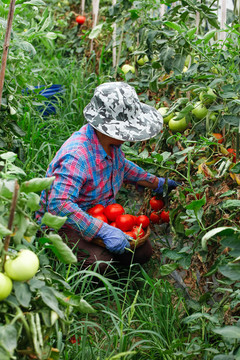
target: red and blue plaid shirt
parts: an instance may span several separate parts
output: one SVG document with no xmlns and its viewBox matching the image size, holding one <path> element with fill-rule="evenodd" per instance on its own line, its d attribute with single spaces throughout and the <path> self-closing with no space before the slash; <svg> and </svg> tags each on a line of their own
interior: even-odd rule
<svg viewBox="0 0 240 360">
<path fill-rule="evenodd" d="M 65 224 L 79 231 L 84 238 L 89 241 L 94 237 L 102 225 L 102 221 L 87 214 L 86 210 L 97 204 L 107 205 L 115 202 L 115 197 L 124 181 L 136 182 L 144 179 L 152 184 L 156 177 L 125 158 L 124 154 L 120 147 L 116 146 L 112 146 L 112 152 L 111 157 L 107 155 L 99 141 L 94 129 L 91 125 L 88 124 L 83 126 L 80 130 L 74 133 L 62 146 L 56 154 L 49 166 L 46 175 L 48 177 L 55 176 L 55 179 L 49 191 L 46 205 L 46 192 L 42 191 L 41 198 L 42 207 L 36 215 L 37 219 L 41 218 L 44 212 L 44 208 L 49 212 L 55 215 L 62 216 L 67 216 L 67 220 Z"/>
</svg>

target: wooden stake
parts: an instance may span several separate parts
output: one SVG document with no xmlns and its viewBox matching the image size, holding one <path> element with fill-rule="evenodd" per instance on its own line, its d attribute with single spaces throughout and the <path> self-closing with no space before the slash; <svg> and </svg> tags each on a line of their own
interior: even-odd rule
<svg viewBox="0 0 240 360">
<path fill-rule="evenodd" d="M 7 59 L 8 51 L 10 40 L 12 25 L 13 18 L 15 6 L 15 1 L 17 0 L 11 0 L 9 8 L 6 31 L 4 43 L 3 48 L 2 62 L 1 66 L 0 75 L 0 106 L 1 108 L 2 99 L 2 95 L 4 82 Z"/>
</svg>

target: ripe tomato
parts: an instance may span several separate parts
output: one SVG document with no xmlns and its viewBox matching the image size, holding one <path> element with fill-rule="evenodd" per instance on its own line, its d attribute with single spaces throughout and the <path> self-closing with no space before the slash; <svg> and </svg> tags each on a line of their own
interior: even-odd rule
<svg viewBox="0 0 240 360">
<path fill-rule="evenodd" d="M 86 19 L 86 17 L 81 15 L 80 15 L 76 17 L 76 21 L 77 23 L 82 25 L 83 24 L 85 23 Z"/>
<path fill-rule="evenodd" d="M 92 214 L 93 217 L 98 219 L 104 222 L 108 223 L 108 220 L 106 216 L 102 213 L 103 214 L 93 215 Z"/>
<path fill-rule="evenodd" d="M 169 211 L 165 211 L 163 210 L 160 214 L 160 218 L 163 222 L 168 223 L 169 223 L 170 219 L 169 215 Z"/>
<path fill-rule="evenodd" d="M 155 224 L 159 224 L 160 220 L 160 218 L 159 214 L 155 213 L 157 212 L 152 212 L 150 215 L 150 221 Z"/>
<path fill-rule="evenodd" d="M 104 208 L 104 206 L 100 204 L 98 204 L 96 205 L 91 208 L 87 210 L 87 213 L 93 216 L 101 214 L 103 214 Z"/>
<path fill-rule="evenodd" d="M 121 204 L 116 203 L 108 205 L 104 210 L 104 213 L 106 217 L 107 217 L 109 221 L 114 222 L 116 219 L 118 215 L 122 215 L 124 213 L 124 209 Z"/>
<path fill-rule="evenodd" d="M 137 238 L 135 233 L 132 229 L 131 231 L 124 231 L 125 234 L 133 238 L 134 239 L 136 239 Z"/>
<path fill-rule="evenodd" d="M 111 222 L 110 225 L 114 227 L 117 227 L 116 224 L 115 220 L 114 222 Z"/>
<path fill-rule="evenodd" d="M 219 133 L 213 133 L 212 136 L 214 136 L 218 141 L 218 143 L 222 144 L 223 142 L 223 135 Z"/>
<path fill-rule="evenodd" d="M 134 221 L 134 225 L 137 225 L 137 216 L 133 215 L 132 216 Z"/>
<path fill-rule="evenodd" d="M 231 154 L 233 154 L 233 161 L 232 159 L 233 163 L 236 163 L 236 151 L 234 149 L 230 148 L 228 148 L 227 151 Z"/>
<path fill-rule="evenodd" d="M 149 218 L 145 215 L 141 215 L 137 217 L 137 220 L 136 225 L 139 225 L 139 227 L 142 223 L 142 228 L 145 228 L 149 226 L 150 222 Z"/>
<path fill-rule="evenodd" d="M 144 237 L 145 233 L 143 229 L 139 226 L 133 226 L 133 230 L 132 230 L 135 234 L 136 235 L 136 239 L 139 238 L 140 238 Z"/>
<path fill-rule="evenodd" d="M 155 196 L 151 198 L 150 201 L 150 205 L 153 210 L 157 211 L 161 210 L 164 206 L 164 204 L 163 200 L 155 198 L 157 197 Z"/>
<path fill-rule="evenodd" d="M 128 214 L 121 214 L 123 215 L 118 215 L 116 219 L 116 223 L 117 227 L 123 231 L 128 231 L 132 230 L 132 229 L 134 225 L 134 221 L 132 215 Z"/>
</svg>

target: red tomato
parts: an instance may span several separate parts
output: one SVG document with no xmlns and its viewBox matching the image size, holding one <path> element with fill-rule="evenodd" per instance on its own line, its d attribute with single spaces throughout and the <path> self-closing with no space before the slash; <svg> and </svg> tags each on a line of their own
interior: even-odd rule
<svg viewBox="0 0 240 360">
<path fill-rule="evenodd" d="M 155 196 L 151 198 L 150 201 L 150 205 L 153 210 L 157 211 L 161 210 L 164 206 L 164 204 L 163 200 L 155 198 L 157 197 Z"/>
<path fill-rule="evenodd" d="M 220 144 L 224 142 L 223 141 L 224 139 L 222 134 L 218 133 L 212 133 L 212 135 L 218 140 L 218 144 L 219 142 Z"/>
<path fill-rule="evenodd" d="M 113 222 L 117 219 L 115 218 L 119 215 L 122 215 L 124 213 L 124 209 L 121 204 L 116 203 L 115 204 L 111 204 L 107 206 L 104 210 L 104 213 L 106 217 L 107 217 L 109 221 Z"/>
<path fill-rule="evenodd" d="M 104 208 L 104 206 L 100 204 L 98 204 L 93 207 L 87 210 L 87 213 L 93 216 L 96 215 L 103 214 Z"/>
<path fill-rule="evenodd" d="M 234 149 L 230 148 L 228 148 L 227 151 L 231 154 L 233 154 L 233 161 L 232 159 L 233 163 L 236 163 L 236 151 Z"/>
<path fill-rule="evenodd" d="M 152 212 L 150 215 L 150 221 L 155 224 L 159 224 L 160 220 L 160 216 L 155 212 Z"/>
<path fill-rule="evenodd" d="M 79 24 L 84 24 L 85 20 L 86 22 L 86 18 L 87 17 L 80 15 L 76 17 L 76 22 Z"/>
<path fill-rule="evenodd" d="M 137 225 L 137 216 L 133 215 L 132 216 L 134 220 L 134 225 Z"/>
<path fill-rule="evenodd" d="M 144 237 L 145 233 L 143 229 L 139 226 L 134 226 L 132 231 L 135 233 L 137 239 L 138 237 L 140 238 Z"/>
<path fill-rule="evenodd" d="M 139 225 L 139 227 L 142 223 L 142 228 L 145 228 L 149 226 L 150 222 L 149 218 L 145 215 L 141 215 L 137 217 L 137 221 L 136 225 Z"/>
<path fill-rule="evenodd" d="M 132 215 L 128 214 L 124 214 L 122 215 L 118 215 L 116 219 L 116 223 L 117 227 L 123 231 L 128 231 L 132 230 L 132 229 L 134 225 L 134 221 Z"/>
<path fill-rule="evenodd" d="M 134 239 L 136 239 L 137 238 L 135 233 L 132 229 L 131 231 L 124 231 L 125 234 L 133 238 Z"/>
<path fill-rule="evenodd" d="M 92 214 L 93 217 L 103 221 L 107 223 L 108 223 L 108 220 L 106 216 L 102 213 L 103 214 L 93 215 Z"/>
<path fill-rule="evenodd" d="M 109 224 L 112 225 L 110 226 L 117 227 L 116 224 L 116 222 L 113 222 Z"/>
<path fill-rule="evenodd" d="M 169 211 L 164 211 L 164 210 L 160 213 L 160 217 L 163 222 L 168 223 L 169 223 L 170 219 L 169 215 Z"/>
</svg>

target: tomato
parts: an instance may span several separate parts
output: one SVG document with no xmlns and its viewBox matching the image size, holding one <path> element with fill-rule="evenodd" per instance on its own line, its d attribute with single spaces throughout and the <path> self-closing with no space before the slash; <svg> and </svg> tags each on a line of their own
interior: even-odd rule
<svg viewBox="0 0 240 360">
<path fill-rule="evenodd" d="M 111 222 L 110 225 L 114 227 L 118 227 L 116 225 L 116 222 Z"/>
<path fill-rule="evenodd" d="M 150 222 L 149 218 L 145 215 L 141 215 L 137 217 L 137 220 L 136 225 L 139 225 L 139 227 L 142 223 L 142 228 L 145 228 L 149 226 Z"/>
<path fill-rule="evenodd" d="M 134 239 L 136 239 L 137 238 L 136 233 L 132 230 L 130 231 L 124 231 L 125 234 L 133 238 Z"/>
<path fill-rule="evenodd" d="M 184 116 L 183 118 L 182 118 L 178 120 L 175 120 L 176 117 L 173 117 L 169 122 L 168 124 L 169 128 L 172 132 L 183 132 L 188 126 L 188 124 Z"/>
<path fill-rule="evenodd" d="M 133 215 L 132 216 L 134 221 L 134 225 L 137 225 L 137 216 Z"/>
<path fill-rule="evenodd" d="M 234 149 L 230 148 L 228 148 L 227 151 L 231 154 L 233 154 L 233 163 L 236 163 L 236 151 Z"/>
<path fill-rule="evenodd" d="M 106 216 L 102 213 L 103 214 L 94 215 L 93 217 L 102 221 L 108 223 L 108 220 Z"/>
<path fill-rule="evenodd" d="M 87 210 L 87 213 L 93 216 L 96 215 L 102 214 L 104 210 L 104 206 L 100 204 L 98 204 L 96 205 L 91 208 Z"/>
<path fill-rule="evenodd" d="M 160 214 L 160 218 L 163 222 L 168 223 L 169 223 L 170 219 L 169 215 L 169 211 L 165 211 L 163 210 Z"/>
<path fill-rule="evenodd" d="M 121 69 L 122 69 L 123 73 L 126 74 L 131 71 L 134 75 L 135 71 L 135 67 L 131 65 L 127 64 L 124 64 Z"/>
<path fill-rule="evenodd" d="M 80 15 L 76 17 L 76 21 L 77 23 L 82 25 L 83 24 L 85 23 L 86 19 L 86 17 L 81 15 Z"/>
<path fill-rule="evenodd" d="M 124 214 L 124 209 L 121 204 L 116 203 L 115 204 L 111 204 L 107 206 L 104 210 L 104 213 L 106 217 L 107 217 L 109 221 L 114 222 L 119 214 L 120 215 Z"/>
<path fill-rule="evenodd" d="M 144 237 L 145 233 L 143 229 L 139 226 L 133 226 L 133 234 L 134 232 L 136 236 L 136 240 L 138 238 L 140 238 Z"/>
<path fill-rule="evenodd" d="M 157 197 L 155 196 L 151 198 L 150 201 L 150 205 L 153 210 L 157 211 L 161 210 L 164 206 L 164 204 L 163 200 L 155 198 Z"/>
<path fill-rule="evenodd" d="M 203 105 L 201 101 L 197 102 L 196 101 L 195 107 L 192 111 L 192 112 L 198 120 L 200 120 L 204 118 L 207 114 L 208 113 L 208 109 Z"/>
<path fill-rule="evenodd" d="M 134 225 L 134 221 L 132 215 L 128 214 L 124 214 L 122 215 L 118 215 L 116 219 L 116 223 L 117 227 L 123 231 L 128 231 L 132 230 L 132 229 Z"/>
<path fill-rule="evenodd" d="M 7 275 L 8 276 L 12 279 L 18 281 L 25 281 L 29 280 L 35 275 L 38 270 L 39 266 L 39 260 L 36 254 L 30 250 L 26 249 L 22 249 L 24 250 L 19 251 L 16 258 L 10 259 L 12 258 L 10 258 L 6 260 L 4 268 Z"/>
<path fill-rule="evenodd" d="M 218 141 L 218 143 L 222 144 L 223 142 L 223 135 L 219 133 L 213 133 L 212 136 L 216 138 Z"/>
<path fill-rule="evenodd" d="M 159 224 L 160 220 L 160 216 L 155 212 L 152 212 L 150 215 L 150 221 L 155 224 Z"/>
<path fill-rule="evenodd" d="M 2 273 L 0 273 L 0 301 L 1 301 L 8 297 L 10 294 L 12 290 L 12 281 L 9 277 Z"/>
</svg>

